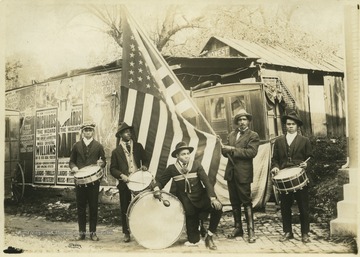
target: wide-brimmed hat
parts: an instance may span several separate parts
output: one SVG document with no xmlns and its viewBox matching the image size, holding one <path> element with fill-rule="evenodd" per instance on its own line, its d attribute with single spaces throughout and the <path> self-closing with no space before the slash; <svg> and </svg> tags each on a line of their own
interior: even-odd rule
<svg viewBox="0 0 360 257">
<path fill-rule="evenodd" d="M 176 146 L 174 151 L 171 154 L 172 157 L 176 158 L 176 155 L 182 150 L 187 149 L 191 152 L 190 153 L 194 150 L 194 148 L 189 146 L 184 142 L 179 142 Z"/>
<path fill-rule="evenodd" d="M 233 121 L 235 125 L 236 124 L 237 124 L 238 117 L 239 118 L 243 116 L 246 116 L 249 121 L 253 120 L 252 119 L 252 115 L 245 110 L 243 109 L 241 109 L 235 116 Z"/>
<path fill-rule="evenodd" d="M 290 112 L 290 113 L 281 117 L 281 121 L 284 123 L 286 123 L 286 120 L 289 119 L 290 119 L 296 122 L 298 126 L 302 126 L 303 124 L 302 120 L 299 118 L 296 112 Z"/>
<path fill-rule="evenodd" d="M 133 127 L 128 125 L 128 124 L 124 122 L 120 125 L 119 126 L 115 136 L 119 138 L 120 138 L 120 135 L 123 130 L 128 129 L 132 129 Z"/>
<path fill-rule="evenodd" d="M 81 126 L 81 130 L 83 130 L 87 128 L 93 129 L 94 131 L 95 125 L 93 122 L 84 122 Z"/>
</svg>

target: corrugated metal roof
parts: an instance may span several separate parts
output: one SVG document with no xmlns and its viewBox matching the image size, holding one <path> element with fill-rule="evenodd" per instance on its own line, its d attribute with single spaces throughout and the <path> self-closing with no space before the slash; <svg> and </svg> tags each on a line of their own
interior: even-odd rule
<svg viewBox="0 0 360 257">
<path fill-rule="evenodd" d="M 245 57 L 259 58 L 256 62 L 267 64 L 292 67 L 296 68 L 314 70 L 330 72 L 344 72 L 344 59 L 334 55 L 329 55 L 326 62 L 324 62 L 321 64 L 315 64 L 303 59 L 298 57 L 294 54 L 278 46 L 274 46 L 274 47 L 251 42 L 243 40 L 231 39 L 214 36 L 208 42 L 205 47 L 214 39 L 218 40 L 229 46 L 237 51 Z"/>
</svg>

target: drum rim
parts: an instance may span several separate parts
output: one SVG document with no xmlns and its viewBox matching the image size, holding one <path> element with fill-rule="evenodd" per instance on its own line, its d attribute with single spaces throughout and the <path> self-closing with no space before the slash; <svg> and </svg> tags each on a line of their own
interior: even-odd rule
<svg viewBox="0 0 360 257">
<path fill-rule="evenodd" d="M 309 179 L 307 177 L 303 182 L 299 184 L 294 187 L 288 188 L 280 188 L 276 186 L 275 187 L 278 191 L 287 193 L 292 192 L 299 190 L 301 190 L 303 188 L 309 183 Z"/>
<path fill-rule="evenodd" d="M 290 167 L 292 168 L 287 168 L 279 170 L 279 173 L 272 177 L 273 180 L 282 180 L 282 178 L 275 178 L 279 175 L 287 171 L 284 170 L 299 169 L 300 169 L 300 172 L 292 175 L 293 176 L 283 177 L 286 179 L 291 178 L 295 178 L 299 177 L 304 174 L 306 174 L 306 173 L 305 169 L 298 167 Z"/>
<path fill-rule="evenodd" d="M 163 249 L 167 248 L 171 246 L 177 241 L 178 241 L 181 236 L 181 235 L 183 232 L 186 224 L 186 220 L 185 211 L 183 206 L 181 202 L 178 197 L 168 192 L 164 191 L 162 191 L 162 194 L 166 194 L 176 199 L 180 204 L 179 206 L 181 207 L 181 214 L 182 212 L 184 218 L 182 226 L 181 231 L 175 240 L 168 245 L 164 247 L 160 248 L 150 248 L 146 247 L 141 243 L 139 241 L 135 235 L 131 232 L 130 221 L 131 208 L 141 197 L 142 196 L 148 195 L 153 193 L 154 192 L 150 190 L 146 190 L 135 196 L 133 200 L 130 203 L 127 210 L 126 214 L 128 227 L 133 236 L 137 243 L 147 249 Z"/>
<path fill-rule="evenodd" d="M 99 173 L 103 173 L 102 169 L 99 170 L 94 173 L 93 174 L 81 177 L 76 177 L 75 175 L 77 174 L 74 174 L 74 178 L 77 179 L 81 179 L 91 177 Z"/>
</svg>

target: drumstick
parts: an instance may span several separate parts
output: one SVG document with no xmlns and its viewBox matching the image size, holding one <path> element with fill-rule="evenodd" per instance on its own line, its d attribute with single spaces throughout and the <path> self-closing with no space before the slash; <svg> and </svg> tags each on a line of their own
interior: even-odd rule
<svg viewBox="0 0 360 257">
<path fill-rule="evenodd" d="M 304 162 L 305 164 L 308 160 L 309 162 L 309 159 L 312 157 L 307 158 Z"/>
<path fill-rule="evenodd" d="M 129 182 L 134 183 L 142 184 L 146 184 L 147 183 L 137 181 L 129 180 Z"/>
</svg>

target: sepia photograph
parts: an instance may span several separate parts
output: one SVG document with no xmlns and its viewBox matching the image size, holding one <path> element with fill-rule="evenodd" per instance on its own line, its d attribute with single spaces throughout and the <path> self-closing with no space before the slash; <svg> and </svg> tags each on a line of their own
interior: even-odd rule
<svg viewBox="0 0 360 257">
<path fill-rule="evenodd" d="M 360 1 L 204 1 L 80 0 L 70 1 L 22 0 L 18 1 L 2 0 L 0 4 L 2 79 L 0 141 L 4 142 L 0 152 L 2 185 L 1 236 L 2 254 L 20 254 L 155 255 L 302 255 L 358 255 L 358 207 L 359 117 Z"/>
</svg>

